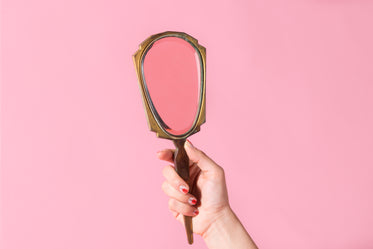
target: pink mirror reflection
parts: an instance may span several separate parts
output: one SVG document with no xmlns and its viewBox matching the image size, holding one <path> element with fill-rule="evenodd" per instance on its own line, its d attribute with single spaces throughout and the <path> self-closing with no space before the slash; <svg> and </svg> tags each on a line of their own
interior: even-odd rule
<svg viewBox="0 0 373 249">
<path fill-rule="evenodd" d="M 181 38 L 175 37 L 165 37 L 154 42 L 152 46 L 147 52 L 143 61 L 143 74 L 146 87 L 152 103 L 159 116 L 158 120 L 166 131 L 171 134 L 176 136 L 185 134 L 192 128 L 198 112 L 199 105 L 201 77 L 200 72 L 201 64 L 199 55 L 195 48 L 188 42 Z"/>
</svg>

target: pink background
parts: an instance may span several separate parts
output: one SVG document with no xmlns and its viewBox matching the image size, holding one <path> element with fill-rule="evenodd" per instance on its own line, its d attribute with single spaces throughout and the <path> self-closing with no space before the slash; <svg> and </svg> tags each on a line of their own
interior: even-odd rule
<svg viewBox="0 0 373 249">
<path fill-rule="evenodd" d="M 2 27 L 1 164 L 1 249 L 188 248 L 184 228 L 174 220 L 167 207 L 167 199 L 161 191 L 163 163 L 156 160 L 156 151 L 172 145 L 170 141 L 157 139 L 148 129 L 131 56 L 138 48 L 138 44 L 151 34 L 171 30 L 184 31 L 196 37 L 207 49 L 207 122 L 191 140 L 225 168 L 232 206 L 260 248 L 373 248 L 373 83 L 373 3 L 369 1 L 330 0 L 244 1 L 203 1 L 33 0 L 3 0 L 1 14 Z M 197 237 L 194 248 L 205 248 L 203 241 Z"/>
</svg>

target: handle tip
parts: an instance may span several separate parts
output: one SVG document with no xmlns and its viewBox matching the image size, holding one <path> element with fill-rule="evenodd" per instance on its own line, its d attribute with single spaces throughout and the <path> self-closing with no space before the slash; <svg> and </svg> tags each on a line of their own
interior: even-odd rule
<svg viewBox="0 0 373 249">
<path fill-rule="evenodd" d="M 192 217 L 188 216 L 184 216 L 184 220 L 185 226 L 188 242 L 190 245 L 193 244 L 193 230 L 192 221 Z"/>
<path fill-rule="evenodd" d="M 187 234 L 188 242 L 191 246 L 193 243 L 193 233 L 189 233 L 191 234 Z"/>
</svg>

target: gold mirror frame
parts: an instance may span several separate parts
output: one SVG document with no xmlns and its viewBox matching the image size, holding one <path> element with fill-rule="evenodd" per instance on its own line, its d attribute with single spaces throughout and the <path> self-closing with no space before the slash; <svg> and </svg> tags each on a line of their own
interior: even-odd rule
<svg viewBox="0 0 373 249">
<path fill-rule="evenodd" d="M 206 48 L 198 44 L 198 40 L 183 32 L 169 31 L 157 34 L 151 36 L 141 43 L 137 52 L 133 55 L 133 59 L 143 99 L 144 109 L 146 110 L 148 126 L 149 126 L 150 130 L 156 132 L 157 137 L 175 140 L 184 139 L 197 132 L 200 130 L 200 126 L 206 121 L 206 98 L 205 94 L 206 90 Z M 164 129 L 157 118 L 158 115 L 153 105 L 147 90 L 142 68 L 142 62 L 144 59 L 147 52 L 156 41 L 165 37 L 178 37 L 183 39 L 190 43 L 196 50 L 199 54 L 200 62 L 202 63 L 201 68 L 200 91 L 198 111 L 197 115 L 191 128 L 189 131 L 181 135 L 175 135 L 171 134 Z"/>
</svg>

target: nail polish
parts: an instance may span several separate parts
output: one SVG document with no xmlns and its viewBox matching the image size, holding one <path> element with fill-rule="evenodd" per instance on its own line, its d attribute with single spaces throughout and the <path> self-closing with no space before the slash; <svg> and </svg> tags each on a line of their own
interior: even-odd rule
<svg viewBox="0 0 373 249">
<path fill-rule="evenodd" d="M 197 209 L 193 211 L 194 216 L 195 215 L 198 215 L 199 214 L 199 210 Z"/>
<path fill-rule="evenodd" d="M 188 200 L 188 202 L 190 205 L 194 205 L 198 202 L 197 201 L 194 197 L 190 197 Z"/>
<path fill-rule="evenodd" d="M 180 185 L 179 190 L 185 194 L 188 193 L 188 189 L 183 185 Z"/>
<path fill-rule="evenodd" d="M 187 145 L 188 145 L 193 148 L 194 148 L 194 147 L 190 140 L 188 138 L 187 140 Z"/>
</svg>

